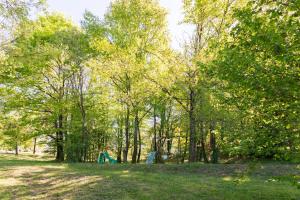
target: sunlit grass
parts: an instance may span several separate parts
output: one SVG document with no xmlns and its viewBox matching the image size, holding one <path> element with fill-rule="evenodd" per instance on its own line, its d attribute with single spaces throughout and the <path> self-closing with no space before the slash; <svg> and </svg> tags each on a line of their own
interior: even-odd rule
<svg viewBox="0 0 300 200">
<path fill-rule="evenodd" d="M 134 165 L 129 164 L 107 165 L 100 166 L 95 163 L 61 163 L 49 162 L 49 158 L 38 158 L 36 162 L 34 157 L 27 156 L 0 155 L 0 199 L 198 199 L 268 199 L 299 199 L 300 195 L 300 191 L 294 183 L 299 176 L 299 170 L 295 164 L 279 164 L 275 163 L 261 164 L 256 167 L 251 171 L 248 164 L 231 164 L 227 165 L 223 164 L 212 165 L 196 164 L 188 164 L 180 165 L 172 164 L 148 166 L 144 164 Z M 276 181 L 268 181 L 273 178 Z"/>
</svg>

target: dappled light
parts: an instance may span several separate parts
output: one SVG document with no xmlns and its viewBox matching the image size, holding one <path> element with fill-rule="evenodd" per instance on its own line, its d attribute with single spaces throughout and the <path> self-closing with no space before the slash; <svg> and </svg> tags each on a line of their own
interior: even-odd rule
<svg viewBox="0 0 300 200">
<path fill-rule="evenodd" d="M 0 181 L 1 189 L 0 191 L 6 193 L 11 193 L 15 196 L 34 197 L 33 199 L 51 199 L 62 196 L 66 198 L 72 197 L 76 191 L 76 188 L 79 188 L 85 185 L 93 185 L 96 181 L 99 185 L 104 178 L 101 176 L 94 176 L 90 175 L 86 176 L 75 173 L 68 173 L 65 166 L 59 166 L 44 165 L 40 166 L 15 166 L 8 169 L 4 170 L 0 169 L 0 173 L 1 177 L 3 177 Z M 11 190 L 13 188 L 20 188 L 21 191 Z"/>
<path fill-rule="evenodd" d="M 300 196 L 300 75 L 299 71 L 300 45 L 300 28 L 299 0 L 96 0 L 0 0 L 0 200 L 61 199 L 171 200 L 175 199 L 204 200 L 298 200 Z"/>
<path fill-rule="evenodd" d="M 62 164 L 54 163 L 50 164 L 46 161 L 38 162 L 32 166 L 33 160 L 22 159 L 24 163 L 19 163 L 19 157 L 9 156 L 0 156 L 0 199 L 4 198 L 22 197 L 26 199 L 99 199 L 100 197 L 104 199 L 118 199 L 122 198 L 133 199 L 184 199 L 188 197 L 190 199 L 198 199 L 199 196 L 205 199 L 211 199 L 211 193 L 217 196 L 221 196 L 230 199 L 234 198 L 253 199 L 259 193 L 260 197 L 273 199 L 280 198 L 295 198 L 300 195 L 300 191 L 293 183 L 293 177 L 289 178 L 289 174 L 300 174 L 297 165 L 289 164 L 282 165 L 282 164 L 271 163 L 261 164 L 264 168 L 258 168 L 252 171 L 248 170 L 252 163 L 238 164 L 216 165 L 212 166 L 199 164 L 187 165 L 168 165 L 154 166 L 150 167 L 145 165 L 122 165 L 113 167 L 105 166 L 98 166 L 96 163 L 86 166 L 82 164 Z M 9 161 L 11 162 L 9 166 L 4 165 Z"/>
<path fill-rule="evenodd" d="M 232 177 L 228 176 L 224 177 L 223 176 L 222 180 L 227 181 L 232 181 L 234 179 Z"/>
</svg>

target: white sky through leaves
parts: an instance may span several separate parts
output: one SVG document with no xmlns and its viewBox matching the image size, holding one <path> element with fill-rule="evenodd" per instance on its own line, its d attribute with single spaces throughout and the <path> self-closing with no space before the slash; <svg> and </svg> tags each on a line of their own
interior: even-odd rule
<svg viewBox="0 0 300 200">
<path fill-rule="evenodd" d="M 86 10 L 90 11 L 94 14 L 102 18 L 106 11 L 111 1 L 112 0 L 48 0 L 49 11 L 57 11 L 62 13 L 68 17 L 70 17 L 75 23 L 79 23 L 82 18 L 83 14 Z M 182 0 L 160 0 L 160 5 L 167 9 L 168 13 L 168 26 L 170 33 L 172 41 L 172 48 L 179 50 L 180 48 L 180 44 L 184 38 L 185 38 L 192 32 L 192 27 L 188 25 L 178 24 L 183 20 Z"/>
</svg>

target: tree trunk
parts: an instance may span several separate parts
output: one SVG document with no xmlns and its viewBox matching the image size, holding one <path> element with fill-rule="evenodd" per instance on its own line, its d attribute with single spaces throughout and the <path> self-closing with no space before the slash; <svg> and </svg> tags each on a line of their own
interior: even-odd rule
<svg viewBox="0 0 300 200">
<path fill-rule="evenodd" d="M 154 108 L 153 114 L 154 112 L 153 116 L 154 120 L 153 125 L 154 137 L 153 141 L 154 139 L 153 147 L 153 151 L 155 151 L 156 153 L 157 149 L 157 132 L 156 127 L 157 123 L 156 118 L 156 111 L 155 104 L 153 108 Z"/>
<path fill-rule="evenodd" d="M 36 144 L 37 138 L 35 136 L 34 138 L 33 150 L 33 154 L 37 153 L 36 152 Z"/>
<path fill-rule="evenodd" d="M 170 155 L 171 153 L 173 139 L 172 138 L 168 138 L 167 143 L 167 154 Z"/>
<path fill-rule="evenodd" d="M 118 137 L 118 147 L 117 158 L 117 162 L 120 163 L 122 162 L 122 154 L 121 156 L 122 152 L 123 140 L 122 136 L 123 134 L 123 129 L 122 120 L 121 118 L 121 123 L 119 128 Z"/>
<path fill-rule="evenodd" d="M 178 138 L 177 151 L 179 155 L 175 156 L 177 157 L 177 163 L 179 164 L 180 157 L 182 156 L 181 140 L 181 133 L 178 134 L 180 134 Z"/>
<path fill-rule="evenodd" d="M 195 93 L 193 89 L 191 87 L 190 89 L 190 95 L 189 104 L 190 102 L 189 109 L 189 118 L 190 126 L 189 124 L 190 130 L 190 136 L 189 141 L 190 139 L 189 154 L 189 162 L 195 162 L 196 160 L 196 124 L 194 109 L 195 109 Z"/>
<path fill-rule="evenodd" d="M 170 124 L 170 120 L 172 112 L 171 106 L 170 105 L 170 109 L 168 113 L 167 122 L 166 136 L 167 140 L 167 151 L 168 157 L 171 153 L 172 145 L 173 135 L 174 131 L 172 126 L 173 126 L 171 122 Z"/>
<path fill-rule="evenodd" d="M 122 154 L 121 156 L 122 152 L 121 150 L 122 148 L 122 142 L 119 148 L 118 147 L 117 158 L 117 162 L 120 163 L 122 162 Z"/>
<path fill-rule="evenodd" d="M 138 154 L 137 163 L 141 162 L 140 161 L 141 151 L 142 144 L 141 137 L 140 129 L 138 126 L 138 135 L 139 145 Z"/>
<path fill-rule="evenodd" d="M 86 113 L 84 105 L 84 97 L 83 93 L 84 79 L 83 69 L 80 65 L 80 71 L 78 79 L 79 83 L 79 105 L 81 116 L 81 125 L 82 143 L 82 151 L 81 149 L 82 154 L 80 158 L 75 158 L 78 160 L 86 162 L 87 161 L 88 145 L 88 136 L 86 126 Z"/>
<path fill-rule="evenodd" d="M 15 148 L 15 155 L 18 155 L 19 153 L 18 141 L 17 143 L 16 141 Z"/>
<path fill-rule="evenodd" d="M 205 135 L 203 123 L 201 120 L 200 129 L 201 132 L 200 139 L 201 146 L 200 155 L 201 158 L 200 159 L 200 162 L 202 157 L 204 161 L 206 163 L 208 163 L 208 159 L 206 154 L 205 145 L 205 140 L 204 133 Z"/>
<path fill-rule="evenodd" d="M 127 161 L 129 148 L 130 144 L 129 131 L 129 122 L 130 114 L 129 105 L 126 105 L 126 109 L 125 124 L 125 148 L 123 152 L 123 162 L 126 163 Z"/>
<path fill-rule="evenodd" d="M 182 158 L 181 163 L 184 163 L 187 151 L 188 141 L 188 133 L 186 133 L 185 142 L 184 150 Z"/>
<path fill-rule="evenodd" d="M 133 145 L 132 161 L 132 163 L 136 163 L 137 162 L 137 158 L 138 142 L 138 132 L 139 126 L 138 111 L 135 112 L 134 127 L 134 134 L 133 138 L 134 136 L 133 140 L 134 138 Z"/>
<path fill-rule="evenodd" d="M 88 147 L 88 136 L 86 128 L 86 115 L 85 111 L 83 107 L 83 104 L 81 109 L 82 121 L 82 125 L 81 129 L 82 135 L 82 157 L 84 158 L 80 158 L 81 161 L 82 159 L 85 163 L 87 159 Z"/>
<path fill-rule="evenodd" d="M 101 143 L 102 138 L 103 137 L 101 137 L 99 132 L 97 132 L 97 152 L 98 150 L 97 154 L 99 154 L 101 150 L 102 142 Z"/>
<path fill-rule="evenodd" d="M 165 125 L 166 121 L 165 112 L 165 108 L 163 107 L 159 110 L 161 111 L 160 114 L 160 121 L 159 138 L 157 144 L 157 145 L 156 162 L 158 163 L 162 163 L 164 162 L 162 158 L 163 148 L 163 144 L 162 137 L 163 139 L 163 134 L 165 131 Z"/>
<path fill-rule="evenodd" d="M 197 139 L 196 148 L 196 156 L 197 162 L 201 161 L 202 160 L 201 149 L 201 139 L 200 137 L 198 141 Z"/>
<path fill-rule="evenodd" d="M 63 160 L 64 162 L 64 149 L 63 132 L 62 130 L 63 126 L 63 115 L 61 114 L 60 113 L 57 124 L 56 142 L 57 149 L 56 156 L 56 161 L 62 162 Z"/>
<path fill-rule="evenodd" d="M 62 128 L 63 130 L 63 109 L 60 109 L 59 112 L 58 119 L 56 119 L 56 125 L 55 123 L 56 133 L 56 161 L 60 162 L 63 161 L 64 161 L 64 134 Z M 59 81 L 62 81 L 61 84 L 58 89 L 58 102 L 60 106 L 63 106 L 63 102 L 62 101 L 64 97 L 65 93 L 65 83 L 66 79 L 65 79 L 62 66 L 64 66 L 60 63 L 56 63 L 58 64 L 58 75 Z"/>
<path fill-rule="evenodd" d="M 210 159 L 212 163 L 217 163 L 218 161 L 218 150 L 216 146 L 216 138 L 214 128 L 215 125 L 214 122 L 211 122 L 210 125 L 210 143 L 211 153 L 211 157 Z"/>
</svg>

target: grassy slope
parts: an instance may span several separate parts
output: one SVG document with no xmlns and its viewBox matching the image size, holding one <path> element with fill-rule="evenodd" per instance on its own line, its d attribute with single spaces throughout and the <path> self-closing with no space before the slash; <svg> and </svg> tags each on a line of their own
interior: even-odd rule
<svg viewBox="0 0 300 200">
<path fill-rule="evenodd" d="M 230 164 L 206 165 L 202 164 L 166 165 L 158 165 L 148 166 L 143 164 L 137 165 L 110 165 L 100 166 L 96 164 L 59 164 L 38 157 L 26 156 L 22 156 L 16 157 L 12 155 L 8 155 L 0 154 L 0 199 L 117 199 L 198 199 L 207 199 L 211 200 L 216 199 L 240 199 L 244 200 L 253 199 L 300 199 L 300 190 L 297 186 L 300 176 L 300 165 L 294 164 L 279 163 L 247 164 Z"/>
</svg>

